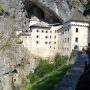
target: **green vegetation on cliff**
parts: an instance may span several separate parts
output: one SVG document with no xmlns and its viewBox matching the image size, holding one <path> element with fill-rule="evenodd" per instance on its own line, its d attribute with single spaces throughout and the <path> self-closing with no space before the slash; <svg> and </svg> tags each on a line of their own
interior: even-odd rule
<svg viewBox="0 0 90 90">
<path fill-rule="evenodd" d="M 27 77 L 29 80 L 30 78 L 30 84 L 29 84 L 22 89 L 24 90 L 54 90 L 54 89 L 57 85 L 57 84 L 63 77 L 67 71 L 68 70 L 69 70 L 71 65 L 67 64 L 68 57 L 67 56 L 63 56 L 59 54 L 56 54 L 54 59 L 54 63 L 51 64 L 47 61 L 49 60 L 40 59 L 40 63 L 39 64 L 33 73 L 30 73 Z"/>
</svg>

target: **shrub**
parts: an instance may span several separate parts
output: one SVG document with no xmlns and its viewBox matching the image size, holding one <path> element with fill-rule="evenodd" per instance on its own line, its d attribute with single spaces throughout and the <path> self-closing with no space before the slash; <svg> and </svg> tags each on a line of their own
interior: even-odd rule
<svg viewBox="0 0 90 90">
<path fill-rule="evenodd" d="M 30 81 L 30 83 L 33 83 L 39 79 L 39 77 L 35 74 L 31 72 L 30 73 L 27 77 Z"/>
<path fill-rule="evenodd" d="M 68 60 L 68 56 L 63 56 L 58 53 L 55 55 L 55 60 L 54 58 L 55 63 L 54 63 L 56 68 L 57 68 L 62 65 L 66 63 L 66 60 Z"/>
<path fill-rule="evenodd" d="M 54 65 L 53 64 L 49 64 L 47 60 L 41 60 L 38 66 L 35 70 L 35 74 L 40 77 L 42 77 L 48 73 L 49 73 L 54 69 Z"/>
<path fill-rule="evenodd" d="M 65 66 L 62 66 L 55 70 L 49 74 L 42 78 L 38 81 L 32 85 L 32 88 L 31 86 L 27 88 L 29 89 L 26 90 L 55 90 L 55 88 L 57 85 L 62 79 L 66 73 L 70 68 L 72 66 L 68 65 L 63 65 Z"/>
</svg>

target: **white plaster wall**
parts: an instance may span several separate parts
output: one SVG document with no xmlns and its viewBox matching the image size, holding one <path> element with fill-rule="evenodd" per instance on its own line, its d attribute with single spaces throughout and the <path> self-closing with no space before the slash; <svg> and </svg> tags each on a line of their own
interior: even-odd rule
<svg viewBox="0 0 90 90">
<path fill-rule="evenodd" d="M 48 55 L 49 51 L 49 49 L 48 44 L 45 44 L 45 41 L 48 41 L 46 40 L 45 39 L 46 34 L 48 36 L 45 32 L 46 32 L 46 30 L 49 31 L 47 30 L 48 29 L 44 30 L 43 29 L 35 28 L 33 29 L 32 30 L 31 38 L 32 46 L 31 44 L 32 49 L 31 47 L 31 53 L 37 56 L 41 56 L 44 57 Z M 38 34 L 39 37 L 38 38 L 36 37 Z M 38 44 L 36 43 L 38 40 L 39 43 Z M 44 31 L 42 34 L 42 30 Z M 36 31 L 39 30 L 39 32 Z"/>
<path fill-rule="evenodd" d="M 72 32 L 71 36 L 72 40 L 71 41 L 71 49 L 74 49 L 74 46 L 77 45 L 79 46 L 79 50 L 82 50 L 83 47 L 88 45 L 88 27 L 84 26 L 71 26 L 71 34 Z M 78 42 L 75 42 L 75 38 L 78 37 Z M 76 32 L 76 28 L 78 28 L 78 32 Z"/>
<path fill-rule="evenodd" d="M 88 31 L 88 43 L 90 43 L 90 28 Z"/>
<path fill-rule="evenodd" d="M 59 30 L 59 43 L 60 49 L 60 53 L 64 55 L 68 55 L 69 56 L 71 52 L 71 27 L 69 26 L 67 27 L 63 27 L 63 28 Z M 69 37 L 69 41 L 68 43 L 68 39 Z M 65 41 L 65 39 L 66 39 L 66 40 Z"/>
<path fill-rule="evenodd" d="M 71 21 L 73 22 L 68 22 L 64 23 L 63 27 L 60 29 L 59 30 L 59 39 L 60 53 L 64 55 L 70 55 L 70 53 L 72 52 L 72 48 L 73 50 L 75 45 L 79 45 L 79 50 L 82 50 L 83 47 L 88 45 L 88 29 L 89 23 L 85 22 L 81 22 Z M 79 41 L 77 42 L 75 42 L 75 37 L 78 37 L 79 39 Z M 76 32 L 76 28 L 78 28 L 78 32 Z M 69 42 L 67 42 L 67 38 L 69 38 Z M 66 43 L 65 41 L 66 38 Z M 69 28 L 69 32 L 68 30 Z M 67 50 L 68 49 L 70 50 Z"/>
<path fill-rule="evenodd" d="M 55 33 L 55 29 L 56 30 L 59 28 L 57 27 L 51 27 L 51 29 L 47 28 L 32 28 L 31 41 L 32 42 L 31 47 L 31 53 L 37 56 L 45 57 L 49 57 L 55 55 L 56 53 L 57 51 L 58 53 L 58 46 L 57 48 L 58 42 L 58 35 L 57 30 Z M 39 41 L 39 44 L 36 44 L 36 41 Z M 40 38 L 36 38 L 37 34 L 39 37 Z M 36 31 L 39 30 L 39 32 Z M 44 37 L 48 36 L 47 37 L 47 38 Z M 47 42 L 47 44 L 44 43 Z M 43 29 L 43 34 L 42 32 Z M 47 30 L 47 34 L 46 32 Z"/>
</svg>

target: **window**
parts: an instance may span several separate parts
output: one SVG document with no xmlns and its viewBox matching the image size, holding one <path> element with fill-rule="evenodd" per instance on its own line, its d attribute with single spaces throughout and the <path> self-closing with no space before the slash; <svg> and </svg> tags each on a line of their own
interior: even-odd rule
<svg viewBox="0 0 90 90">
<path fill-rule="evenodd" d="M 66 48 L 64 48 L 65 50 L 66 52 Z"/>
<path fill-rule="evenodd" d="M 50 38 L 51 40 L 51 35 Z"/>
<path fill-rule="evenodd" d="M 69 29 L 68 27 L 68 31 L 69 33 Z"/>
<path fill-rule="evenodd" d="M 67 48 L 67 51 L 69 51 L 69 48 Z"/>
<path fill-rule="evenodd" d="M 28 30 L 25 30 L 25 32 L 28 32 Z"/>
<path fill-rule="evenodd" d="M 45 36 L 45 38 L 48 38 L 48 36 Z"/>
<path fill-rule="evenodd" d="M 17 79 L 13 79 L 14 83 L 16 80 Z"/>
<path fill-rule="evenodd" d="M 56 39 L 56 36 L 55 37 Z"/>
<path fill-rule="evenodd" d="M 65 39 L 65 44 L 66 42 L 66 37 Z"/>
<path fill-rule="evenodd" d="M 49 32 L 52 33 L 52 31 Z"/>
<path fill-rule="evenodd" d="M 48 42 L 45 42 L 45 44 L 48 44 Z"/>
<path fill-rule="evenodd" d="M 51 41 L 48 43 L 51 44 Z"/>
<path fill-rule="evenodd" d="M 76 36 L 75 41 L 76 42 L 78 42 L 78 38 Z"/>
<path fill-rule="evenodd" d="M 51 46 L 50 47 L 51 49 Z"/>
<path fill-rule="evenodd" d="M 39 32 L 39 30 L 36 31 Z"/>
<path fill-rule="evenodd" d="M 36 37 L 37 38 L 39 38 L 38 34 Z"/>
<path fill-rule="evenodd" d="M 48 31 L 45 32 L 48 33 Z"/>
<path fill-rule="evenodd" d="M 56 44 L 56 42 L 53 43 Z"/>
<path fill-rule="evenodd" d="M 39 44 L 39 41 L 36 41 L 36 44 Z"/>
<path fill-rule="evenodd" d="M 76 28 L 76 32 L 78 32 L 78 28 Z"/>
<path fill-rule="evenodd" d="M 43 33 L 45 31 L 42 30 L 41 32 Z"/>
<path fill-rule="evenodd" d="M 58 30 L 55 30 L 55 34 L 57 31 Z"/>
<path fill-rule="evenodd" d="M 79 49 L 79 47 L 80 46 L 76 45 L 75 44 L 74 49 Z"/>
<path fill-rule="evenodd" d="M 69 42 L 69 37 L 68 39 L 68 44 Z"/>
</svg>

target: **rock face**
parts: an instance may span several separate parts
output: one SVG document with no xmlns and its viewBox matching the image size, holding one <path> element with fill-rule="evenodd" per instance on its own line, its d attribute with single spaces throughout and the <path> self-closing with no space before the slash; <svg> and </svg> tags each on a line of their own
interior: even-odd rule
<svg viewBox="0 0 90 90">
<path fill-rule="evenodd" d="M 87 0 L 25 0 L 26 2 L 30 2 L 31 1 L 32 2 L 43 9 L 44 11 L 46 8 L 46 12 L 47 10 L 55 15 L 60 19 L 65 21 L 75 9 L 77 9 L 81 11 L 82 12 L 83 12 L 85 8 L 84 7 L 85 4 L 87 4 Z"/>
</svg>

